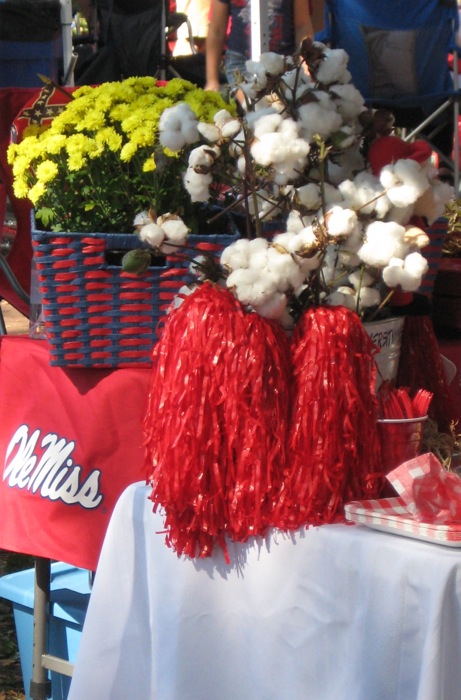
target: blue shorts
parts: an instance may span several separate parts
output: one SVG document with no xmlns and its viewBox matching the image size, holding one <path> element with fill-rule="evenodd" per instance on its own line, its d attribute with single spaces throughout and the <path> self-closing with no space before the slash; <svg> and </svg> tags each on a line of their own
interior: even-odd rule
<svg viewBox="0 0 461 700">
<path fill-rule="evenodd" d="M 228 83 L 235 83 L 235 71 L 238 70 L 243 74 L 246 74 L 245 68 L 246 58 L 243 54 L 230 50 L 226 50 L 224 57 L 224 70 Z"/>
</svg>

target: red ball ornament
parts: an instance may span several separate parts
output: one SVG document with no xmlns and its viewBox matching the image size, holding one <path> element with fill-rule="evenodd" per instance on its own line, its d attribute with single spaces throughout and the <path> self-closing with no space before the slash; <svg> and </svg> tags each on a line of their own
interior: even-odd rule
<svg viewBox="0 0 461 700">
<path fill-rule="evenodd" d="M 375 176 L 379 176 L 380 172 L 385 166 L 396 162 L 401 159 L 412 159 L 420 163 L 424 162 L 430 158 L 432 154 L 432 150 L 429 144 L 422 140 L 418 140 L 411 142 L 407 142 L 396 136 L 385 136 L 377 139 L 371 144 L 368 155 L 368 158 L 372 172 Z"/>
</svg>

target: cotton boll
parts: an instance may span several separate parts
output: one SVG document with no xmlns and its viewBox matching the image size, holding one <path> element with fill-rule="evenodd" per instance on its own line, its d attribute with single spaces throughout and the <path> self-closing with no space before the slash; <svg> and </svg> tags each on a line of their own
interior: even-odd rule
<svg viewBox="0 0 461 700">
<path fill-rule="evenodd" d="M 348 209 L 337 206 L 333 206 L 328 212 L 325 218 L 325 223 L 329 237 L 338 237 L 351 235 L 357 226 L 357 215 L 352 209 Z"/>
<path fill-rule="evenodd" d="M 195 256 L 188 267 L 189 273 L 193 275 L 202 281 L 205 280 L 205 274 L 203 270 L 203 266 L 207 264 L 207 257 L 203 255 Z"/>
<path fill-rule="evenodd" d="M 265 89 L 267 85 L 267 76 L 266 71 L 262 63 L 250 60 L 247 60 L 245 64 L 245 69 L 249 77 L 245 79 L 245 82 L 239 86 L 243 90 L 247 86 L 252 87 L 254 97 L 257 92 Z"/>
<path fill-rule="evenodd" d="M 189 229 L 182 219 L 178 215 L 168 214 L 158 217 L 157 222 L 159 226 L 163 229 L 168 240 L 179 245 L 185 244 L 189 231 Z"/>
<path fill-rule="evenodd" d="M 341 287 L 327 297 L 328 303 L 333 306 L 344 306 L 354 311 L 356 310 L 357 301 L 356 300 L 355 294 L 353 289 L 346 287 Z"/>
<path fill-rule="evenodd" d="M 391 258 L 387 266 L 383 269 L 382 274 L 383 280 L 388 287 L 393 288 L 397 287 L 400 283 L 401 276 L 403 271 L 404 261 L 399 258 Z"/>
<path fill-rule="evenodd" d="M 298 162 L 298 160 L 306 157 L 309 151 L 309 144 L 302 139 L 295 138 L 296 131 L 293 125 L 295 123 L 290 120 L 291 123 L 284 125 L 283 129 L 279 132 L 269 132 L 261 134 L 260 138 L 254 141 L 251 147 L 251 154 L 257 163 L 267 167 L 273 164 L 281 164 L 289 167 L 291 162 Z"/>
<path fill-rule="evenodd" d="M 226 284 L 229 289 L 237 288 L 243 289 L 250 288 L 258 279 L 259 275 L 259 271 L 255 269 L 243 268 L 237 268 L 232 271 L 227 278 Z"/>
<path fill-rule="evenodd" d="M 191 145 L 199 140 L 200 134 L 198 129 L 198 125 L 197 121 L 194 115 L 194 118 L 185 119 L 182 125 L 181 131 L 183 135 L 184 139 L 186 145 Z"/>
<path fill-rule="evenodd" d="M 324 183 L 324 196 L 326 205 L 329 205 L 341 203 L 343 199 L 341 192 L 335 187 L 328 183 Z"/>
<path fill-rule="evenodd" d="M 304 276 L 313 271 L 318 269 L 322 263 L 323 256 L 321 252 L 318 252 L 310 257 L 301 257 L 297 256 L 296 260 L 300 270 Z"/>
<path fill-rule="evenodd" d="M 256 250 L 249 250 L 249 256 L 248 267 L 257 270 L 261 272 L 267 268 L 268 262 L 268 246 L 267 248 Z"/>
<path fill-rule="evenodd" d="M 248 249 L 250 256 L 260 252 L 267 252 L 271 244 L 265 238 L 261 237 L 257 237 L 248 241 Z"/>
<path fill-rule="evenodd" d="M 175 152 L 181 149 L 187 144 L 191 144 L 199 139 L 198 125 L 198 121 L 194 113 L 187 103 L 180 103 L 164 110 L 161 115 L 159 122 L 159 139 L 161 144 L 165 147 Z"/>
<path fill-rule="evenodd" d="M 363 110 L 365 105 L 364 99 L 360 92 L 352 84 L 337 84 L 330 87 L 330 93 L 338 98 L 336 101 L 338 110 L 344 119 L 349 120 L 356 118 Z"/>
<path fill-rule="evenodd" d="M 144 242 L 148 244 L 154 248 L 160 248 L 165 238 L 165 233 L 161 227 L 158 224 L 151 222 L 142 227 L 139 231 L 139 238 Z"/>
<path fill-rule="evenodd" d="M 299 124 L 291 118 L 285 118 L 283 119 L 281 124 L 279 128 L 279 132 L 281 133 L 288 139 L 298 140 L 301 141 L 298 137 L 299 133 Z M 305 151 L 306 146 L 302 146 L 302 153 L 306 152 Z"/>
<path fill-rule="evenodd" d="M 327 84 L 330 84 L 338 82 L 345 82 L 341 79 L 347 69 L 348 57 L 347 53 L 342 49 L 325 49 L 325 59 L 321 62 L 316 76 L 319 82 Z"/>
<path fill-rule="evenodd" d="M 336 251 L 339 256 L 348 256 L 343 258 L 344 261 L 350 261 L 346 264 L 355 266 L 359 264 L 359 260 L 353 263 L 354 256 L 360 249 L 364 241 L 364 236 L 362 224 L 358 223 L 356 228 L 345 241 L 336 246 Z"/>
<path fill-rule="evenodd" d="M 404 291 L 416 291 L 421 285 L 422 276 L 428 271 L 428 263 L 420 253 L 416 252 L 408 255 L 403 261 L 394 259 L 390 260 L 388 265 L 383 271 L 383 279 L 386 284 L 392 288 L 400 285 Z"/>
<path fill-rule="evenodd" d="M 381 184 L 387 191 L 387 195 L 392 203 L 398 207 L 403 207 L 415 203 L 418 198 L 422 196 L 429 186 L 429 182 L 420 165 L 417 161 L 410 159 L 404 160 L 402 159 L 393 164 L 387 165 L 381 170 L 380 177 Z"/>
<path fill-rule="evenodd" d="M 310 251 L 318 248 L 318 242 L 316 234 L 312 226 L 309 225 L 300 230 L 290 241 L 288 251 L 291 253 L 295 253 L 310 252 Z"/>
<path fill-rule="evenodd" d="M 289 212 L 286 223 L 286 227 L 288 232 L 299 233 L 309 222 L 313 217 L 301 216 L 300 212 L 294 209 Z"/>
<path fill-rule="evenodd" d="M 279 246 L 288 251 L 290 246 L 291 242 L 295 236 L 295 232 L 291 231 L 279 233 L 273 237 L 273 244 Z"/>
<path fill-rule="evenodd" d="M 235 119 L 229 111 L 225 109 L 222 109 L 215 113 L 213 120 L 215 125 L 221 130 L 222 130 L 226 123 Z"/>
<path fill-rule="evenodd" d="M 383 187 L 377 178 L 370 173 L 366 172 L 360 172 L 351 180 L 346 180 L 338 184 L 338 188 L 344 199 L 345 206 L 355 210 L 366 215 L 375 215 L 381 219 L 385 217 L 391 207 L 391 203 L 385 194 Z"/>
<path fill-rule="evenodd" d="M 263 114 L 255 119 L 252 125 L 255 137 L 259 139 L 266 134 L 271 134 L 278 131 L 283 121 L 282 115 L 272 111 L 271 112 Z"/>
<path fill-rule="evenodd" d="M 331 245 L 327 247 L 323 262 L 321 276 L 322 274 L 322 280 L 326 287 L 333 287 L 338 279 L 344 280 L 345 269 L 336 253 L 335 247 Z"/>
<path fill-rule="evenodd" d="M 332 109 L 326 109 L 316 103 L 312 102 L 301 106 L 299 109 L 299 116 L 308 142 L 312 142 L 315 133 L 326 139 L 333 133 L 340 129 L 342 122 L 342 116 Z"/>
<path fill-rule="evenodd" d="M 148 211 L 143 211 L 136 214 L 136 215 L 134 219 L 133 224 L 134 227 L 143 226 L 152 222 Z"/>
<path fill-rule="evenodd" d="M 188 164 L 190 168 L 199 168 L 203 170 L 205 168 L 211 168 L 221 153 L 220 148 L 215 146 L 201 145 L 191 151 L 189 158 Z M 198 174 L 204 174 L 202 172 Z"/>
<path fill-rule="evenodd" d="M 231 139 L 237 136 L 241 130 L 241 125 L 238 119 L 234 119 L 230 120 L 224 125 L 221 130 L 221 134 L 223 139 Z"/>
<path fill-rule="evenodd" d="M 269 133 L 263 135 L 260 140 L 255 141 L 251 146 L 251 155 L 257 163 L 268 168 L 271 165 L 275 158 L 279 160 L 284 157 L 285 152 L 284 145 L 280 141 L 279 135 L 275 133 Z"/>
<path fill-rule="evenodd" d="M 377 221 L 370 224 L 366 230 L 365 235 L 365 241 L 358 252 L 360 259 L 367 264 L 373 267 L 382 267 L 386 266 L 392 257 L 403 257 L 407 251 L 407 247 L 404 241 L 404 235 L 405 231 L 404 227 L 394 222 L 385 222 Z"/>
<path fill-rule="evenodd" d="M 250 241 L 247 239 L 240 239 L 225 248 L 222 252 L 220 260 L 222 265 L 228 269 L 235 270 L 248 267 L 250 254 Z"/>
<path fill-rule="evenodd" d="M 315 89 L 315 82 L 313 82 L 309 74 L 308 74 L 303 71 L 301 72 L 297 71 L 288 71 L 283 76 L 283 82 L 281 86 L 282 93 L 287 101 L 298 101 L 299 104 L 303 96 Z"/>
<path fill-rule="evenodd" d="M 236 270 L 230 274 L 227 280 L 227 286 L 239 300 L 243 304 L 253 306 L 256 304 L 263 304 L 267 302 L 273 294 L 277 294 L 277 288 L 276 281 L 269 275 L 263 275 L 260 270 L 250 268 Z"/>
<path fill-rule="evenodd" d="M 165 130 L 159 134 L 159 140 L 162 146 L 174 152 L 180 151 L 186 144 L 185 138 L 181 131 L 175 131 Z"/>
<path fill-rule="evenodd" d="M 159 120 L 159 130 L 162 131 L 167 130 L 176 131 L 180 130 L 184 119 L 189 118 L 195 118 L 195 115 L 187 103 L 182 102 L 171 107 L 164 109 Z"/>
<path fill-rule="evenodd" d="M 355 144 L 342 153 L 334 155 L 336 156 L 328 164 L 329 179 L 331 184 L 338 186 L 345 181 L 353 178 L 355 172 L 364 170 L 365 166 L 365 161 L 359 149 L 359 144 Z"/>
<path fill-rule="evenodd" d="M 357 293 L 357 298 L 359 307 L 359 311 L 363 308 L 370 308 L 379 305 L 381 301 L 381 297 L 380 293 L 378 289 L 372 287 L 364 286 Z"/>
<path fill-rule="evenodd" d="M 400 285 L 403 291 L 414 292 L 418 290 L 421 285 L 422 275 L 416 276 L 405 268 L 404 268 L 401 274 Z"/>
<path fill-rule="evenodd" d="M 356 270 L 348 276 L 349 281 L 353 286 L 356 290 L 360 287 L 368 287 L 375 283 L 375 279 L 372 275 L 365 271 Z"/>
<path fill-rule="evenodd" d="M 294 182 L 299 178 L 299 173 L 303 171 L 307 161 L 307 157 L 300 158 L 287 159 L 279 163 L 274 163 L 274 175 L 273 173 L 274 183 L 281 187 Z"/>
<path fill-rule="evenodd" d="M 415 204 L 409 204 L 406 206 L 399 207 L 395 206 L 391 206 L 387 215 L 386 220 L 395 222 L 405 227 L 409 222 L 414 214 Z"/>
<path fill-rule="evenodd" d="M 347 125 L 342 125 L 339 131 L 331 134 L 331 143 L 335 150 L 344 150 L 349 148 L 355 143 L 357 139 L 357 135 L 355 129 Z"/>
<path fill-rule="evenodd" d="M 255 306 L 255 311 L 264 318 L 275 320 L 281 319 L 284 315 L 287 305 L 287 298 L 282 292 L 275 292 L 267 302 Z"/>
<path fill-rule="evenodd" d="M 272 76 L 276 76 L 280 75 L 284 72 L 285 64 L 285 60 L 283 56 L 273 52 L 269 52 L 261 54 L 260 60 L 264 67 L 267 73 Z"/>
<path fill-rule="evenodd" d="M 267 266 L 270 273 L 277 279 L 279 291 L 285 291 L 290 288 L 296 289 L 303 283 L 304 276 L 299 267 L 290 255 L 282 253 L 272 247 L 268 250 L 268 262 Z"/>
<path fill-rule="evenodd" d="M 311 226 L 308 226 L 298 233 L 291 241 L 288 249 L 291 254 L 295 256 L 296 262 L 303 274 L 318 269 L 322 261 L 322 254 L 317 237 Z"/>
<path fill-rule="evenodd" d="M 404 263 L 404 267 L 407 272 L 415 277 L 415 279 L 418 277 L 422 277 L 428 270 L 428 262 L 421 253 L 417 252 L 413 252 L 406 256 Z"/>
<path fill-rule="evenodd" d="M 184 185 L 190 196 L 192 202 L 204 202 L 208 200 L 210 196 L 209 187 L 212 182 L 212 177 L 211 173 L 203 174 L 196 173 L 194 169 L 189 167 L 184 174 Z"/>
<path fill-rule="evenodd" d="M 198 123 L 198 130 L 201 136 L 207 141 L 211 143 L 215 143 L 217 141 L 221 138 L 221 131 L 216 125 L 203 122 Z"/>
<path fill-rule="evenodd" d="M 274 130 L 272 128 L 264 129 L 264 124 L 269 125 L 274 123 L 278 125 L 281 119 L 277 119 L 273 122 L 266 122 L 262 119 L 266 116 L 274 116 L 279 117 L 280 115 L 279 111 L 275 109 L 273 105 L 267 105 L 263 107 L 258 106 L 260 103 L 257 104 L 258 108 L 245 114 L 245 121 L 249 129 L 254 132 L 256 123 L 259 123 L 259 128 L 261 129 L 261 133 L 265 133 L 266 130 L 270 131 Z"/>
<path fill-rule="evenodd" d="M 318 209 L 321 205 L 321 195 L 320 186 L 315 183 L 310 183 L 296 189 L 296 199 L 305 207 L 309 210 L 314 210 Z"/>
<path fill-rule="evenodd" d="M 243 154 L 238 158 L 237 163 L 237 169 L 240 174 L 245 174 L 246 168 L 246 160 L 244 155 Z"/>
</svg>

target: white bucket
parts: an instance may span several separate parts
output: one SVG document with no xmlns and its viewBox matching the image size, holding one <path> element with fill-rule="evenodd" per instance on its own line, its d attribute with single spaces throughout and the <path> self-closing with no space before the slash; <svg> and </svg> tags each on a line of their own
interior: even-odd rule
<svg viewBox="0 0 461 700">
<path fill-rule="evenodd" d="M 397 376 L 399 363 L 404 324 L 404 317 L 393 317 L 393 318 L 372 322 L 364 323 L 364 327 L 367 333 L 380 351 L 375 357 L 377 368 L 377 384 L 376 388 L 378 389 L 383 381 L 395 380 Z"/>
</svg>

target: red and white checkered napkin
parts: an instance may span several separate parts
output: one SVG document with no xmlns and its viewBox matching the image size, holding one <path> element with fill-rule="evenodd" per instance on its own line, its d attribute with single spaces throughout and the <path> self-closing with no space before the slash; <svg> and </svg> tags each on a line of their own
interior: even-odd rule
<svg viewBox="0 0 461 700">
<path fill-rule="evenodd" d="M 461 480 L 457 475 L 447 472 L 433 454 L 426 454 L 405 462 L 390 473 L 387 477 L 398 493 L 400 497 L 349 502 L 345 507 L 345 517 L 349 521 L 406 536 L 453 546 L 461 546 Z"/>
<path fill-rule="evenodd" d="M 457 526 L 444 524 L 433 525 L 416 520 L 408 511 L 404 502 L 400 497 L 386 499 L 354 501 L 345 505 L 345 516 L 348 521 L 369 526 L 376 529 L 405 536 L 455 547 L 461 547 L 461 525 Z"/>
</svg>

